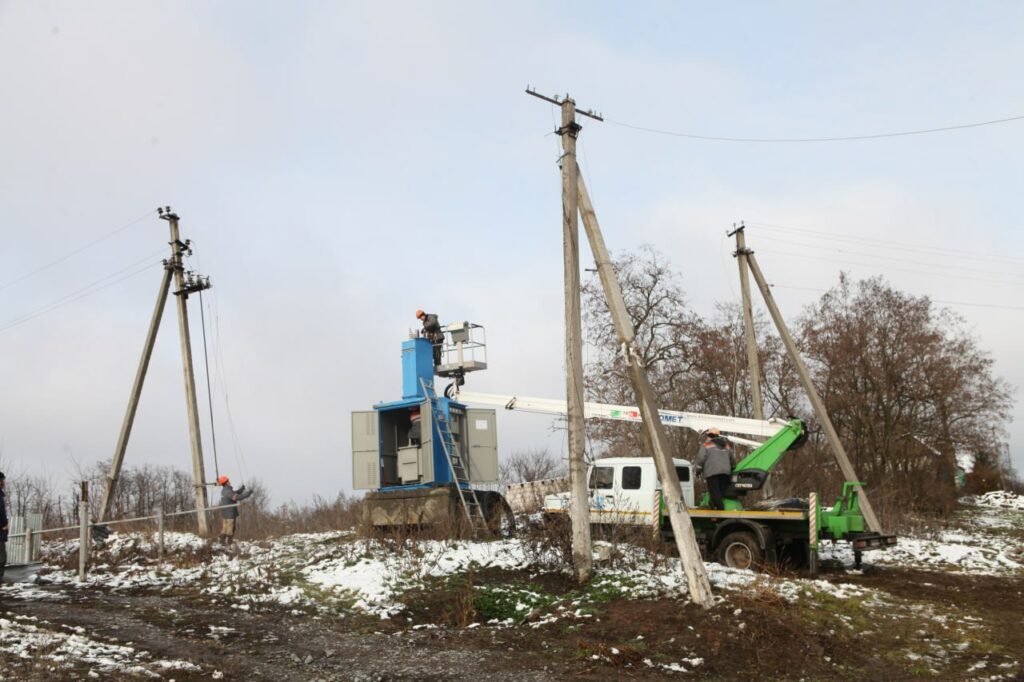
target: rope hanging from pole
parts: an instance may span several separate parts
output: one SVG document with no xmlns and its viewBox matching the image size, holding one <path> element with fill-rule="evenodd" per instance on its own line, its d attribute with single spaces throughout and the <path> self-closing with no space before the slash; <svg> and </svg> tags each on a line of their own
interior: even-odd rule
<svg viewBox="0 0 1024 682">
<path fill-rule="evenodd" d="M 210 418 L 211 439 L 214 463 L 215 467 L 215 479 L 220 477 L 215 430 L 212 400 L 212 396 L 207 343 L 207 338 L 205 324 L 205 316 L 202 290 L 199 290 L 199 296 L 204 356 L 204 364 L 208 394 L 208 403 Z"/>
</svg>

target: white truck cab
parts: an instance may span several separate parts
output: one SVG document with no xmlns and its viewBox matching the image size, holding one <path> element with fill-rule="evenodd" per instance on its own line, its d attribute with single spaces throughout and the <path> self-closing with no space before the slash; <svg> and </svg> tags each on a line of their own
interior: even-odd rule
<svg viewBox="0 0 1024 682">
<path fill-rule="evenodd" d="M 615 457 L 596 460 L 588 469 L 588 483 L 591 523 L 600 524 L 610 523 L 636 525 L 653 525 L 659 518 L 658 511 L 661 498 L 660 491 L 662 487 L 657 475 L 654 459 L 648 457 Z M 682 459 L 673 459 L 685 502 L 688 508 L 694 506 L 694 489 L 690 462 Z M 548 494 L 544 499 L 544 513 L 567 513 L 570 507 L 570 492 Z"/>
</svg>

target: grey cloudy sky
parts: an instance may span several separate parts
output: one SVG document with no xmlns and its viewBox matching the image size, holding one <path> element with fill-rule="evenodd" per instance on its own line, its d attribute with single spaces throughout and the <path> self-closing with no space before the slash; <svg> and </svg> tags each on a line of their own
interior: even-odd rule
<svg viewBox="0 0 1024 682">
<path fill-rule="evenodd" d="M 238 478 L 261 477 L 279 501 L 332 495 L 350 486 L 349 413 L 400 394 L 399 346 L 420 307 L 487 325 L 491 369 L 472 379 L 472 389 L 556 397 L 563 391 L 560 204 L 553 108 L 522 93 L 528 83 L 547 93 L 566 92 L 608 116 L 606 124 L 584 121 L 580 157 L 611 249 L 619 251 L 650 243 L 673 258 L 695 309 L 711 315 L 715 301 L 734 300 L 736 273 L 723 232 L 738 219 L 866 239 L 919 243 L 951 251 L 930 253 L 751 227 L 748 238 L 773 283 L 782 307 L 791 318 L 847 270 L 857 277 L 882 274 L 906 291 L 952 302 L 997 361 L 996 371 L 1017 386 L 1024 384 L 1024 361 L 1018 351 L 1024 303 L 1024 240 L 1019 210 L 1024 122 L 930 135 L 825 144 L 737 144 L 696 141 L 639 132 L 618 123 L 722 136 L 793 137 L 863 134 L 948 125 L 1023 114 L 1024 7 L 1017 3 L 584 3 L 487 3 L 0 2 L 0 384 L 0 438 L 7 467 L 67 480 L 77 466 L 111 456 L 159 280 L 167 225 L 153 216 L 30 278 L 14 281 L 162 205 L 173 205 L 196 249 L 192 263 L 215 281 L 209 302 L 221 468 Z M 165 318 L 127 461 L 189 464 L 176 328 Z M 501 449 L 563 445 L 547 419 L 512 414 L 499 420 Z M 147 270 L 27 321 L 18 320 L 95 282 L 111 283 L 149 263 Z M 1024 442 L 1020 407 L 1011 434 L 1015 454 Z M 228 396 L 239 448 L 231 444 L 224 396 Z"/>
</svg>

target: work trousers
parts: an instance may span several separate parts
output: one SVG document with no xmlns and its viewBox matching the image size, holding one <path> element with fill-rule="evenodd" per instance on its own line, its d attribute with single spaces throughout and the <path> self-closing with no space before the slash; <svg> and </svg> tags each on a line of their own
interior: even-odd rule
<svg viewBox="0 0 1024 682">
<path fill-rule="evenodd" d="M 720 474 L 706 477 L 706 482 L 710 498 L 711 509 L 724 510 L 723 498 L 726 490 L 730 484 L 731 478 L 729 474 Z"/>
</svg>

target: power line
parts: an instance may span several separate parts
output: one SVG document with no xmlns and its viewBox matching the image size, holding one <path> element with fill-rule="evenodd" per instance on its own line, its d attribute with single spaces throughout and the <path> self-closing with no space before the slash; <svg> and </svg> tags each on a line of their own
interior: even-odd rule
<svg viewBox="0 0 1024 682">
<path fill-rule="evenodd" d="M 947 305 L 954 305 L 991 308 L 1013 310 L 1024 310 L 1024 306 L 1017 306 L 996 304 L 969 302 L 944 300 L 927 297 L 932 302 Z M 806 291 L 818 293 L 827 293 L 828 290 L 815 288 L 770 284 L 772 288 L 796 290 Z"/>
<path fill-rule="evenodd" d="M 49 269 L 102 242 L 129 228 L 154 214 L 156 211 L 152 210 L 141 216 L 86 244 L 64 255 L 10 281 L 4 284 L 0 285 L 0 291 L 4 290 L 33 276 L 39 273 Z"/>
<path fill-rule="evenodd" d="M 744 221 L 749 225 L 771 230 L 810 235 L 818 239 L 845 242 L 866 245 L 877 245 L 897 250 L 908 251 L 915 251 L 937 255 L 948 255 L 975 260 L 988 260 L 1004 262 L 1015 264 L 1024 264 L 1024 258 L 1013 256 L 1005 256 L 940 247 L 933 247 L 868 237 L 859 237 L 848 235 L 838 235 L 815 230 L 754 221 Z"/>
<path fill-rule="evenodd" d="M 848 251 L 844 249 L 831 246 L 824 246 L 775 237 L 761 236 L 757 239 L 794 245 L 804 248 L 826 251 L 833 251 L 838 253 L 922 266 L 938 268 L 944 270 L 957 270 L 975 273 L 1013 277 L 1024 277 L 1024 270 L 1016 273 L 1010 272 L 994 272 L 989 270 L 937 263 L 918 261 L 908 259 L 855 251 Z"/>
<path fill-rule="evenodd" d="M 887 266 L 883 268 L 876 264 L 853 261 L 843 259 L 823 257 L 815 254 L 797 254 L 790 251 L 785 251 L 769 249 L 758 249 L 758 252 L 801 257 L 812 257 L 817 260 L 834 262 L 846 265 L 861 266 L 878 270 L 896 271 L 922 275 L 927 275 L 931 277 L 941 277 L 945 279 L 953 279 L 991 283 L 1010 286 L 1021 286 L 1024 282 L 1017 282 L 1001 280 L 996 280 L 937 272 Z"/>
<path fill-rule="evenodd" d="M 152 261 L 158 254 L 154 253 L 104 277 L 31 311 L 0 325 L 0 333 L 49 313 L 59 308 L 87 297 L 148 270 L 154 265 L 162 261 Z M 108 281 L 127 271 L 136 267 L 145 262 L 143 267 L 113 281 Z M 165 249 L 161 249 L 158 253 L 162 253 Z"/>
<path fill-rule="evenodd" d="M 874 134 L 820 137 L 781 137 L 765 138 L 713 136 L 666 130 L 637 125 L 605 118 L 606 122 L 623 127 L 644 132 L 676 137 L 708 141 L 714 141 L 740 143 L 811 143 L 834 142 L 878 139 L 952 131 L 1006 123 L 1024 120 L 1024 114 L 1005 118 L 963 124 L 932 128 Z"/>
</svg>

